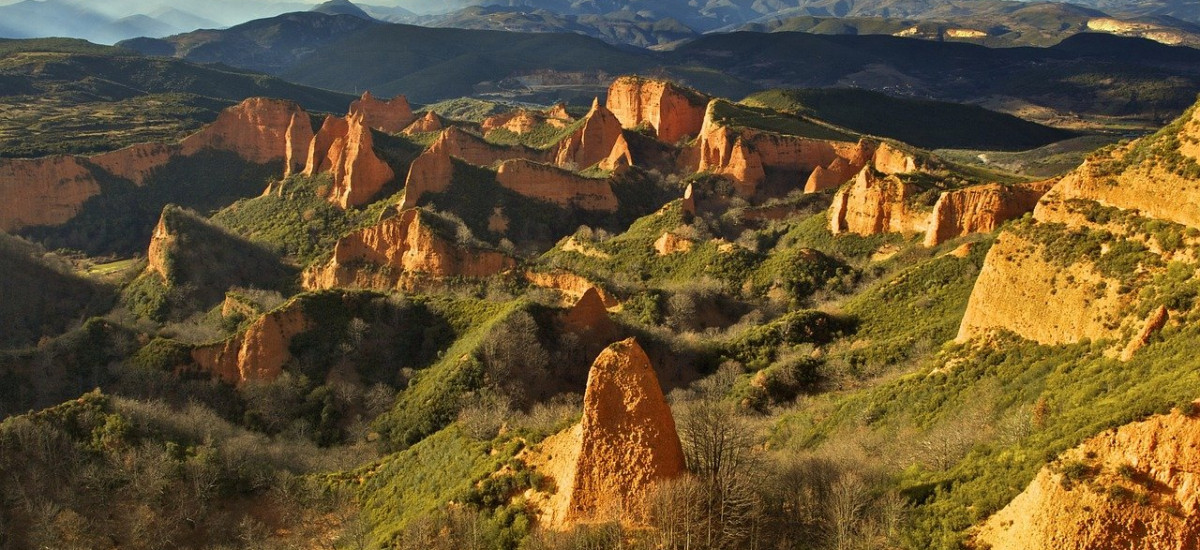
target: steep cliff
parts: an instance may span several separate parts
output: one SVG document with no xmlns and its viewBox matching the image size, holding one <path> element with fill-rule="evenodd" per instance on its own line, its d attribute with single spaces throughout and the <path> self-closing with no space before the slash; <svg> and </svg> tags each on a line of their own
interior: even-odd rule
<svg viewBox="0 0 1200 550">
<path fill-rule="evenodd" d="M 11 231 L 31 226 L 62 224 L 76 215 L 85 201 L 100 192 L 100 187 L 90 167 L 77 157 L 56 156 L 37 159 L 6 159 L 0 162 L 0 195 L 5 198 L 0 203 L 0 230 Z"/>
<path fill-rule="evenodd" d="M 448 149 L 446 137 L 449 133 L 444 134 L 412 162 L 405 183 L 405 193 L 400 209 L 405 210 L 416 207 L 422 195 L 427 192 L 436 193 L 446 190 L 452 183 L 454 168 Z"/>
<path fill-rule="evenodd" d="M 293 337 L 310 329 L 312 325 L 301 309 L 293 302 L 275 311 L 265 314 L 242 332 L 225 341 L 192 349 L 192 358 L 201 369 L 212 374 L 225 382 L 237 385 L 254 381 L 271 381 L 280 375 L 284 366 L 293 358 L 288 348 Z"/>
<path fill-rule="evenodd" d="M 1064 453 L 1056 462 L 1042 469 L 1032 483 L 1006 507 L 987 520 L 978 531 L 976 541 L 996 550 L 1037 550 L 1050 548 L 1068 550 L 1095 550 L 1115 548 L 1154 550 L 1182 550 L 1200 547 L 1200 419 L 1177 412 L 1161 415 L 1105 432 Z"/>
<path fill-rule="evenodd" d="M 485 277 L 515 267 L 515 260 L 501 252 L 460 246 L 437 232 L 426 217 L 431 216 L 418 209 L 410 209 L 370 227 L 355 232 L 338 241 L 332 259 L 324 265 L 315 266 L 304 273 L 304 288 L 309 289 L 322 289 L 338 287 L 356 287 L 385 289 L 402 288 L 415 280 L 423 278 L 466 277 Z"/>
<path fill-rule="evenodd" d="M 696 137 L 704 123 L 706 109 L 709 98 L 697 92 L 683 88 L 667 81 L 648 79 L 635 76 L 624 76 L 615 80 L 609 87 L 606 103 L 607 107 L 625 128 L 633 129 L 645 124 L 652 128 L 660 141 L 673 144 L 687 136 Z"/>
<path fill-rule="evenodd" d="M 623 133 L 621 123 L 612 112 L 600 104 L 597 98 L 593 103 L 592 107 L 585 117 L 582 126 L 559 143 L 555 155 L 555 163 L 561 166 L 582 169 L 596 164 L 609 158 Z"/>
<path fill-rule="evenodd" d="M 913 205 L 911 199 L 920 192 L 917 187 L 894 176 L 883 176 L 869 167 L 863 169 L 852 182 L 842 187 L 835 196 L 830 211 L 830 229 L 833 234 L 852 233 L 863 235 L 872 235 L 891 232 L 904 233 L 916 233 L 926 231 L 930 214 Z"/>
<path fill-rule="evenodd" d="M 604 212 L 615 212 L 618 207 L 617 199 L 608 180 L 583 177 L 562 169 L 521 159 L 502 162 L 497 169 L 497 182 L 504 187 L 526 196 L 556 204 L 565 207 L 574 207 L 584 210 Z"/>
<path fill-rule="evenodd" d="M 0 230 L 11 231 L 31 226 L 62 224 L 74 217 L 87 199 L 99 193 L 102 171 L 142 186 L 153 172 L 177 157 L 193 155 L 206 148 L 232 152 L 251 162 L 265 164 L 299 158 L 295 144 L 302 140 L 306 147 L 311 130 L 307 114 L 293 102 L 262 98 L 251 98 L 223 111 L 215 122 L 176 144 L 139 144 L 89 157 L 56 156 L 37 159 L 0 159 L 0 192 L 6 199 L 0 207 Z"/>
<path fill-rule="evenodd" d="M 405 96 L 399 95 L 389 100 L 378 100 L 368 90 L 357 100 L 351 103 L 348 113 L 349 116 L 360 116 L 367 127 L 387 133 L 397 133 L 414 122 L 415 118 L 410 105 Z"/>
<path fill-rule="evenodd" d="M 542 272 L 526 271 L 525 276 L 526 280 L 531 284 L 539 287 L 557 290 L 572 302 L 577 301 L 587 293 L 593 291 L 599 296 L 605 308 L 611 308 L 619 306 L 617 299 L 586 278 L 576 274 L 560 270 L 558 271 Z"/>
<path fill-rule="evenodd" d="M 941 194 L 934 208 L 924 242 L 925 246 L 932 247 L 954 238 L 973 233 L 985 233 L 997 230 L 1002 223 L 1033 211 L 1039 200 L 1049 189 L 1052 180 L 1028 184 L 1012 185 L 989 184 L 973 186 Z"/>
<path fill-rule="evenodd" d="M 361 113 L 354 113 L 344 118 L 328 117 L 311 143 L 304 172 L 308 176 L 327 172 L 332 175 L 333 185 L 327 195 L 330 201 L 343 208 L 364 205 L 396 176 L 390 166 L 376 155 L 371 130 L 365 123 Z"/>
<path fill-rule="evenodd" d="M 1048 344 L 1073 343 L 1085 338 L 1096 340 L 1114 336 L 1131 297 L 1118 292 L 1119 282 L 1108 279 L 1087 262 L 1078 262 L 1063 266 L 1047 258 L 1043 246 L 1014 232 L 1006 231 L 999 236 L 987 256 L 968 303 L 958 336 L 959 341 L 964 341 L 996 329 L 1005 329 L 1026 338 Z"/>
<path fill-rule="evenodd" d="M 490 166 L 502 160 L 523 159 L 539 162 L 550 162 L 555 158 L 554 150 L 542 151 L 519 145 L 513 146 L 500 146 L 489 143 L 480 137 L 454 126 L 450 126 L 443 131 L 437 141 L 441 142 L 446 153 L 476 166 Z"/>
</svg>

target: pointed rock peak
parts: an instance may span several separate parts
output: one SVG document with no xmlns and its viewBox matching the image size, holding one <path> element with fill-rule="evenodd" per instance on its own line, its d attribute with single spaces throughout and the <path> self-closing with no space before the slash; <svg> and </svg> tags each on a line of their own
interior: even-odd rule
<svg viewBox="0 0 1200 550">
<path fill-rule="evenodd" d="M 593 103 L 590 109 L 591 112 L 594 112 L 600 109 L 601 105 L 598 97 L 594 97 Z"/>
<path fill-rule="evenodd" d="M 563 120 L 571 118 L 564 103 L 558 102 L 546 112 L 546 117 L 553 119 L 558 119 Z"/>
<path fill-rule="evenodd" d="M 587 336 L 594 341 L 598 340 L 609 342 L 617 338 L 617 327 L 610 319 L 603 299 L 598 289 L 593 286 L 588 289 L 563 318 L 563 322 L 568 330 Z"/>
<path fill-rule="evenodd" d="M 374 97 L 369 90 L 363 92 L 361 96 L 361 100 L 365 102 L 366 101 L 370 101 L 374 100 Z"/>
<path fill-rule="evenodd" d="M 648 356 L 633 337 L 610 345 L 601 353 L 591 367 L 585 392 L 581 451 L 577 460 L 568 514 L 569 519 L 580 521 L 606 519 L 604 515 L 616 509 L 627 521 L 644 522 L 647 510 L 644 498 L 658 482 L 679 476 L 687 470 L 673 417 Z"/>
<path fill-rule="evenodd" d="M 683 194 L 682 203 L 682 210 L 687 214 L 695 216 L 696 212 L 696 208 L 693 185 L 689 183 Z"/>
</svg>

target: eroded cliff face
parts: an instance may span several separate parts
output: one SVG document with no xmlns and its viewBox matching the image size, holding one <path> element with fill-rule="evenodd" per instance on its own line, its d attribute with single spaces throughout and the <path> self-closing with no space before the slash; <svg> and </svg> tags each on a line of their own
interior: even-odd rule
<svg viewBox="0 0 1200 550">
<path fill-rule="evenodd" d="M 858 174 L 853 182 L 842 187 L 835 196 L 830 211 L 830 229 L 833 234 L 852 233 L 862 235 L 873 235 L 892 232 L 899 233 L 923 233 L 929 225 L 929 213 L 921 210 L 910 200 L 920 192 L 918 188 L 894 176 L 884 176 L 867 167 Z"/>
<path fill-rule="evenodd" d="M 293 358 L 288 348 L 292 338 L 311 329 L 312 325 L 298 305 L 294 302 L 275 311 L 265 314 L 243 332 L 225 341 L 193 349 L 192 358 L 201 369 L 218 377 L 224 382 L 237 385 L 254 381 L 272 381 L 281 374 L 284 366 Z"/>
<path fill-rule="evenodd" d="M 543 124 L 558 128 L 563 128 L 570 124 L 573 120 L 566 110 L 565 105 L 560 103 L 545 111 L 534 111 L 522 109 L 499 114 L 485 119 L 481 124 L 481 130 L 485 135 L 493 130 L 504 129 L 517 134 L 525 134 Z"/>
<path fill-rule="evenodd" d="M 1042 469 L 1032 483 L 1006 507 L 987 520 L 978 531 L 976 541 L 996 550 L 1096 550 L 1116 548 L 1154 550 L 1182 550 L 1200 547 L 1200 418 L 1175 412 L 1161 415 L 1105 432 L 1064 453 L 1055 463 Z M 1073 481 L 1063 478 L 1062 466 L 1069 463 L 1087 467 L 1088 479 Z"/>
<path fill-rule="evenodd" d="M 86 200 L 101 191 L 99 184 L 102 171 L 142 186 L 153 172 L 177 157 L 193 155 L 207 148 L 232 152 L 250 162 L 262 164 L 295 158 L 292 138 L 303 139 L 312 133 L 307 114 L 295 103 L 263 98 L 251 98 L 223 111 L 215 122 L 176 144 L 137 144 L 118 150 L 87 157 L 56 156 L 37 159 L 0 159 L 0 193 L 7 199 L 0 206 L 0 230 L 11 231 L 31 226 L 62 224 L 75 216 Z"/>
<path fill-rule="evenodd" d="M 524 159 L 539 162 L 551 162 L 554 158 L 554 150 L 543 151 L 521 146 L 502 146 L 490 144 L 482 138 L 467 132 L 455 126 L 451 126 L 444 130 L 438 139 L 446 153 L 476 166 L 490 166 L 500 161 L 514 159 Z"/>
<path fill-rule="evenodd" d="M 360 116 L 367 127 L 387 133 L 397 133 L 414 122 L 415 118 L 406 96 L 398 95 L 389 100 L 379 100 L 368 91 L 363 94 L 361 98 L 351 103 L 348 113 L 349 117 Z"/>
<path fill-rule="evenodd" d="M 988 184 L 969 187 L 941 194 L 934 207 L 924 242 L 925 246 L 932 247 L 952 239 L 974 233 L 987 233 L 997 229 L 1005 222 L 1033 211 L 1041 197 L 1048 191 L 1053 181 L 1044 181 L 1035 183 L 1008 186 L 997 184 Z"/>
<path fill-rule="evenodd" d="M 584 400 L 584 412 L 581 424 L 581 449 L 576 462 L 567 519 L 577 521 L 604 519 L 601 514 L 619 509 L 627 519 L 644 520 L 647 509 L 644 500 L 656 483 L 682 475 L 686 470 L 682 449 L 672 414 L 665 400 L 655 372 L 647 356 L 634 338 L 612 344 L 603 351 L 590 368 Z"/>
<path fill-rule="evenodd" d="M 595 100 L 581 127 L 558 144 L 554 157 L 556 165 L 578 169 L 583 169 L 609 159 L 619 139 L 622 139 L 623 130 L 620 122 L 611 111 L 601 105 Z"/>
<path fill-rule="evenodd" d="M 981 336 L 997 329 L 1004 329 L 1028 339 L 1047 344 L 1074 343 L 1085 338 L 1097 340 L 1114 336 L 1125 318 L 1125 309 L 1131 298 L 1118 293 L 1119 281 L 1108 280 L 1089 263 L 1084 262 L 1063 266 L 1046 258 L 1042 246 L 1013 232 L 1002 232 L 989 251 L 968 303 L 958 336 L 959 342 Z"/>
<path fill-rule="evenodd" d="M 148 271 L 156 273 L 165 281 L 171 280 L 168 257 L 171 248 L 176 240 L 176 236 L 170 233 L 165 214 L 160 216 L 160 220 L 154 228 L 147 252 Z"/>
<path fill-rule="evenodd" d="M 721 100 L 713 100 L 709 105 L 699 137 L 692 150 L 681 156 L 681 168 L 686 171 L 709 171 L 726 176 L 733 180 L 739 193 L 746 197 L 755 194 L 766 178 L 766 169 L 810 174 L 804 186 L 814 192 L 835 187 L 846 181 L 870 162 L 876 149 L 875 142 L 865 140 L 855 142 L 822 140 L 786 135 L 751 129 L 732 129 L 717 119 L 716 112 Z M 815 178 L 811 173 L 819 171 Z"/>
<path fill-rule="evenodd" d="M 246 160 L 260 165 L 287 158 L 293 153 L 289 148 L 289 134 L 303 137 L 306 133 L 304 128 L 308 123 L 308 114 L 293 102 L 264 98 L 248 98 L 238 105 L 224 110 L 213 124 L 186 138 L 181 142 L 183 155 L 190 155 L 207 148 L 234 152 Z M 311 133 L 310 125 L 307 133 Z"/>
<path fill-rule="evenodd" d="M 0 196 L 5 197 L 0 203 L 0 230 L 11 231 L 31 226 L 60 224 L 69 220 L 77 214 L 85 201 L 100 192 L 100 188 L 90 167 L 78 158 L 69 156 L 55 156 L 36 159 L 9 159 L 0 161 Z"/>
<path fill-rule="evenodd" d="M 562 169 L 521 159 L 502 162 L 497 170 L 497 182 L 502 186 L 528 197 L 553 203 L 563 207 L 574 207 L 584 210 L 604 212 L 615 212 L 618 207 L 617 199 L 608 180 L 583 177 Z"/>
<path fill-rule="evenodd" d="M 876 170 L 885 174 L 906 174 L 919 171 L 921 168 L 915 155 L 904 151 L 884 141 L 875 149 L 872 162 Z"/>
<path fill-rule="evenodd" d="M 321 173 L 332 174 L 333 185 L 328 193 L 329 200 L 343 208 L 364 205 L 396 176 L 390 166 L 376 155 L 371 130 L 364 121 L 361 114 L 352 114 L 345 118 L 328 117 L 310 144 L 307 162 L 304 171 L 306 177 Z"/>
<path fill-rule="evenodd" d="M 673 144 L 688 136 L 694 137 L 698 135 L 704 123 L 706 110 L 709 98 L 693 91 L 685 89 L 667 81 L 649 79 L 633 76 L 625 76 L 617 79 L 611 84 L 607 94 L 606 106 L 625 128 L 633 129 L 645 124 L 653 128 L 656 136 L 661 141 Z"/>
<path fill-rule="evenodd" d="M 404 134 L 409 135 L 413 134 L 440 131 L 444 129 L 446 125 L 442 118 L 433 111 L 429 111 L 425 116 L 412 123 L 403 130 Z"/>
<path fill-rule="evenodd" d="M 412 162 L 405 183 L 405 193 L 400 209 L 405 210 L 416 207 L 421 197 L 426 193 L 436 193 L 444 191 L 452 184 L 454 170 L 453 161 L 449 155 L 445 132 L 440 138 Z"/>
<path fill-rule="evenodd" d="M 370 227 L 355 232 L 343 238 L 336 244 L 333 257 L 327 264 L 311 268 L 304 273 L 304 288 L 312 290 L 339 287 L 351 287 L 385 289 L 403 288 L 417 280 L 451 277 L 486 277 L 515 267 L 515 259 L 497 251 L 462 247 L 440 235 L 423 220 L 425 215 L 418 209 L 410 209 Z"/>
<path fill-rule="evenodd" d="M 612 308 L 620 305 L 617 299 L 586 278 L 567 271 L 558 270 L 549 272 L 542 272 L 526 271 L 525 278 L 531 284 L 539 287 L 554 289 L 563 294 L 568 300 L 575 302 L 582 298 L 586 293 L 593 291 L 599 296 L 605 308 Z"/>
</svg>

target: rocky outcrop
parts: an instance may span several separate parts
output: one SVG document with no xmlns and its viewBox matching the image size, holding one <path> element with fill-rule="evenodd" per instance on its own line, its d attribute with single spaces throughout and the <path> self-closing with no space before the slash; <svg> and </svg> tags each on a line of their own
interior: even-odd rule
<svg viewBox="0 0 1200 550">
<path fill-rule="evenodd" d="M 390 166 L 375 154 L 371 130 L 365 123 L 360 113 L 354 113 L 345 118 L 327 117 L 321 129 L 311 142 L 304 174 L 310 176 L 321 173 L 331 173 L 333 184 L 327 195 L 329 200 L 343 208 L 364 205 L 396 176 Z"/>
<path fill-rule="evenodd" d="M 875 149 L 872 162 L 876 170 L 885 174 L 904 174 L 916 172 L 920 169 L 917 159 L 913 154 L 903 151 L 884 141 Z"/>
<path fill-rule="evenodd" d="M 1047 192 L 1052 182 L 1046 181 L 1031 184 L 1011 185 L 989 184 L 973 186 L 941 194 L 934 207 L 924 242 L 925 246 L 932 247 L 952 239 L 974 233 L 987 233 L 998 229 L 1001 224 L 1033 211 L 1041 197 Z"/>
<path fill-rule="evenodd" d="M 448 149 L 446 137 L 449 133 L 445 133 L 438 140 L 412 162 L 405 183 L 404 197 L 400 206 L 400 210 L 407 210 L 416 207 L 422 195 L 426 193 L 436 193 L 444 191 L 449 188 L 453 180 L 454 166 Z"/>
<path fill-rule="evenodd" d="M 556 165 L 578 169 L 587 168 L 609 158 L 623 133 L 620 121 L 606 108 L 600 105 L 598 99 L 593 102 L 592 107 L 585 117 L 582 126 L 559 143 L 554 157 Z"/>
<path fill-rule="evenodd" d="M 526 280 L 531 284 L 539 287 L 557 290 L 574 302 L 582 298 L 586 293 L 594 291 L 600 298 L 605 308 L 617 307 L 620 303 L 610 294 L 597 286 L 591 281 L 584 277 L 565 271 L 559 270 L 548 272 L 542 272 L 526 271 L 525 276 Z"/>
<path fill-rule="evenodd" d="M 590 287 L 561 318 L 562 325 L 566 330 L 580 335 L 585 341 L 606 344 L 615 341 L 619 332 L 617 325 L 608 316 L 607 308 L 599 290 L 595 287 Z"/>
<path fill-rule="evenodd" d="M 293 337 L 309 330 L 312 324 L 294 302 L 261 317 L 243 332 L 223 342 L 194 348 L 191 357 L 200 368 L 227 383 L 238 385 L 248 382 L 273 380 L 281 374 L 284 366 L 292 359 L 289 346 Z"/>
<path fill-rule="evenodd" d="M 873 235 L 892 232 L 899 233 L 916 233 L 925 231 L 928 225 L 929 212 L 922 212 L 912 205 L 910 199 L 920 192 L 918 188 L 893 176 L 884 176 L 867 167 L 863 169 L 853 182 L 842 187 L 835 196 L 830 211 L 830 229 L 833 234 L 852 233 L 862 235 Z"/>
<path fill-rule="evenodd" d="M 986 521 L 976 533 L 976 545 L 996 550 L 1096 550 L 1117 548 L 1147 550 L 1182 550 L 1200 547 L 1200 440 L 1200 419 L 1177 412 L 1161 415 L 1105 432 L 1064 453 L 1055 463 L 1043 468 L 1026 489 L 1009 504 Z M 1075 472 L 1084 468 L 1086 480 L 1064 478 L 1063 466 L 1073 463 Z"/>
<path fill-rule="evenodd" d="M 387 133 L 396 133 L 407 127 L 414 122 L 415 118 L 410 105 L 405 96 L 399 95 L 389 100 L 383 101 L 376 98 L 368 91 L 363 94 L 361 98 L 351 103 L 348 113 L 350 117 L 359 116 L 367 127 Z"/>
<path fill-rule="evenodd" d="M 156 273 L 165 281 L 172 280 L 169 257 L 170 251 L 176 239 L 175 235 L 171 233 L 167 219 L 167 213 L 163 212 L 152 233 L 151 239 L 148 247 L 147 258 L 148 264 L 146 269 L 150 272 Z"/>
<path fill-rule="evenodd" d="M 481 124 L 481 131 L 485 134 L 497 129 L 504 129 L 517 134 L 525 134 L 543 124 L 562 129 L 574 121 L 567 112 L 565 106 L 560 103 L 545 111 L 533 111 L 525 109 L 520 109 L 488 117 Z"/>
<path fill-rule="evenodd" d="M 634 76 L 625 76 L 617 79 L 610 85 L 606 102 L 607 109 L 612 112 L 625 128 L 636 128 L 644 124 L 652 128 L 660 141 L 673 144 L 688 136 L 694 137 L 698 135 L 704 123 L 706 110 L 709 98 L 697 92 L 683 88 L 667 81 L 647 79 Z"/>
<path fill-rule="evenodd" d="M 1149 344 L 1154 336 L 1164 328 L 1169 319 L 1169 312 L 1165 306 L 1160 306 L 1151 312 L 1145 321 L 1141 331 L 1128 343 L 1122 352 L 1120 358 L 1124 361 L 1129 361 L 1140 350 Z"/>
<path fill-rule="evenodd" d="M 604 519 L 602 515 L 616 511 L 626 518 L 635 521 L 644 519 L 646 511 L 644 497 L 649 494 L 655 483 L 685 474 L 686 467 L 674 420 L 649 359 L 636 340 L 631 338 L 611 345 L 603 351 L 590 368 L 584 400 L 584 411 L 581 423 L 581 446 L 575 466 L 567 519 L 577 521 Z"/>
<path fill-rule="evenodd" d="M 441 142 L 446 153 L 473 165 L 480 166 L 490 166 L 500 161 L 514 159 L 524 159 L 539 162 L 551 162 L 554 157 L 554 150 L 542 151 L 518 145 L 509 147 L 494 145 L 475 135 L 467 132 L 455 126 L 451 126 L 442 132 L 437 141 Z"/>
<path fill-rule="evenodd" d="M 583 177 L 562 169 L 521 159 L 504 161 L 497 169 L 497 182 L 502 186 L 525 196 L 559 205 L 563 207 L 572 207 L 590 211 L 607 212 L 615 212 L 618 207 L 617 199 L 608 180 Z"/>
<path fill-rule="evenodd" d="M 634 155 L 626 138 L 623 134 L 617 138 L 608 157 L 600 162 L 599 167 L 605 170 L 616 170 L 634 165 Z"/>
<path fill-rule="evenodd" d="M 425 217 L 430 216 L 418 209 L 410 209 L 370 227 L 355 232 L 339 240 L 335 247 L 333 257 L 327 264 L 312 268 L 304 273 L 304 288 L 309 289 L 324 289 L 338 287 L 352 287 L 386 289 L 402 288 L 416 280 L 432 278 L 460 277 L 486 277 L 515 267 L 515 260 L 501 252 L 460 246 L 453 242 L 453 237 L 440 236 Z"/>
<path fill-rule="evenodd" d="M 0 230 L 11 231 L 31 226 L 60 224 L 69 220 L 77 214 L 85 201 L 100 192 L 100 187 L 90 167 L 78 158 L 69 156 L 56 156 L 37 159 L 9 159 L 0 161 L 0 196 L 5 197 L 0 203 Z"/>
<path fill-rule="evenodd" d="M 695 216 L 697 212 L 693 184 L 689 183 L 684 192 L 681 204 L 681 208 L 685 215 Z"/>
<path fill-rule="evenodd" d="M 861 170 L 862 166 L 855 167 L 845 158 L 837 157 L 827 166 L 816 166 L 805 182 L 804 193 L 814 193 L 837 188 L 852 178 Z"/>
<path fill-rule="evenodd" d="M 417 120 L 408 126 L 403 131 L 404 134 L 409 135 L 419 133 L 423 133 L 440 131 L 444 129 L 446 125 L 443 119 L 433 111 L 429 111 L 425 116 Z"/>
<path fill-rule="evenodd" d="M 690 240 L 680 237 L 674 233 L 667 231 L 662 234 L 655 242 L 653 246 L 658 256 L 665 256 L 677 253 L 684 253 L 690 251 L 694 243 Z"/>
<path fill-rule="evenodd" d="M 1051 345 L 1077 342 L 1085 338 L 1096 340 L 1111 337 L 1114 332 L 1111 327 L 1120 325 L 1127 298 L 1118 293 L 1119 282 L 1107 280 L 1088 263 L 1077 263 L 1064 267 L 1047 260 L 1037 244 L 1013 232 L 1006 231 L 1001 233 L 989 251 L 970 297 L 958 336 L 958 341 L 965 341 L 998 329 L 1006 330 L 1028 339 Z"/>
<path fill-rule="evenodd" d="M 247 161 L 259 164 L 264 164 L 293 157 L 296 153 L 288 148 L 299 144 L 295 140 L 289 142 L 289 135 L 303 136 L 311 131 L 307 113 L 296 104 L 288 101 L 263 98 L 250 98 L 235 106 L 222 111 L 215 122 L 202 130 L 186 138 L 181 142 L 183 155 L 187 156 L 207 148 L 234 152 Z"/>
<path fill-rule="evenodd" d="M 193 155 L 207 148 L 232 152 L 249 162 L 264 164 L 297 158 L 290 139 L 312 134 L 308 115 L 295 103 L 263 98 L 251 98 L 223 111 L 215 122 L 175 144 L 139 144 L 89 157 L 56 156 L 37 159 L 0 159 L 0 194 L 6 199 L 0 207 L 0 230 L 11 231 L 31 226 L 62 224 L 75 216 L 86 200 L 100 192 L 99 182 L 104 172 L 142 186 L 157 169 L 178 157 Z"/>
<path fill-rule="evenodd" d="M 797 136 L 785 135 L 747 128 L 733 129 L 721 122 L 716 115 L 722 100 L 713 100 L 709 105 L 694 151 L 682 156 L 683 169 L 691 171 L 708 171 L 726 176 L 733 180 L 739 193 L 746 196 L 753 195 L 764 180 L 768 169 L 796 173 L 812 173 L 821 167 L 821 173 L 813 183 L 814 192 L 827 184 L 833 177 L 826 172 L 851 172 L 839 184 L 870 163 L 876 147 L 874 142 L 863 140 L 857 142 L 821 140 Z"/>
</svg>

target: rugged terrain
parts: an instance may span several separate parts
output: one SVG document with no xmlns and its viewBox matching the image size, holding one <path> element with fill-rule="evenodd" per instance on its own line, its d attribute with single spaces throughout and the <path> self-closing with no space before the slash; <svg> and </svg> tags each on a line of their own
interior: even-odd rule
<svg viewBox="0 0 1200 550">
<path fill-rule="evenodd" d="M 0 160 L 4 349 L 0 354 L 0 485 L 0 545 L 7 547 L 285 547 L 316 543 L 337 548 L 686 548 L 805 547 L 820 548 L 1152 548 L 1195 540 L 1195 367 L 1200 117 L 1197 105 L 1151 135 L 1098 149 L 1069 169 L 1033 177 L 930 148 L 1020 151 L 1081 140 L 1075 134 L 980 108 L 854 92 L 775 88 L 737 101 L 656 76 L 605 77 L 603 94 L 578 104 L 504 106 L 471 98 L 425 106 L 396 93 L 424 73 L 385 82 L 382 69 L 371 76 L 382 86 L 354 97 L 287 87 L 314 97 L 249 97 L 171 132 L 77 152 Z M 735 74 L 763 61 L 762 44 L 816 44 L 867 64 L 858 47 L 955 48 L 971 66 L 978 45 L 746 34 L 703 38 L 671 53 L 734 68 L 721 50 L 741 56 Z M 1192 53 L 1125 39 L 1083 38 L 1047 50 L 989 51 L 988 58 L 1069 64 L 1113 55 L 1111 44 L 1150 48 L 1159 67 L 1190 62 Z M 103 50 L 116 61 L 200 70 L 196 64 Z M 496 48 L 532 48 L 545 38 L 484 33 Z M 642 57 L 575 37 L 583 51 L 603 51 L 642 69 Z M 392 26 L 366 21 L 362 31 L 404 42 Z M 318 13 L 274 22 L 347 21 Z M 191 36 L 166 41 L 211 52 Z M 244 27 L 221 32 L 235 41 L 254 34 Z M 339 52 L 332 37 L 312 57 Z M 775 60 L 771 70 L 798 70 L 790 60 Z"/>
</svg>

